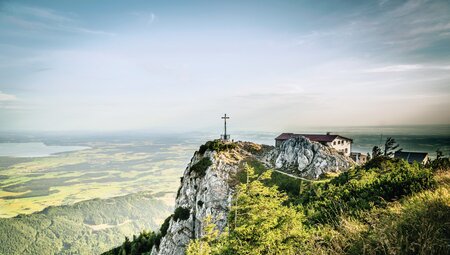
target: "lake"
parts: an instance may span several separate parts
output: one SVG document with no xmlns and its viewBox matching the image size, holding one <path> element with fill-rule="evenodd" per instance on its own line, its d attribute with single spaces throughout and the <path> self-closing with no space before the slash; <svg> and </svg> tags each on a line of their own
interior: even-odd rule
<svg viewBox="0 0 450 255">
<path fill-rule="evenodd" d="M 26 143 L 0 143 L 0 156 L 15 157 L 45 157 L 50 156 L 57 153 L 66 152 L 76 151 L 81 150 L 88 149 L 91 147 L 83 146 L 69 146 L 51 145 L 47 145 L 41 142 L 28 142 Z"/>
</svg>

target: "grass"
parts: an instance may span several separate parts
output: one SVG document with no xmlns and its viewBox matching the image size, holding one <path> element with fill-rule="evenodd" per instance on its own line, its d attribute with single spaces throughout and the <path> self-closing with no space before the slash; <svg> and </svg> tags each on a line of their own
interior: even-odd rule
<svg viewBox="0 0 450 255">
<path fill-rule="evenodd" d="M 327 225 L 320 225 L 319 229 L 311 239 L 316 250 L 316 254 L 366 254 L 370 255 L 381 254 L 437 254 L 450 254 L 450 170 L 435 173 L 436 188 L 422 191 L 390 203 L 385 207 L 379 207 L 363 213 L 358 217 L 353 217 L 343 214 L 335 218 L 334 228 Z"/>
<path fill-rule="evenodd" d="M 425 176 L 431 172 L 426 170 L 416 172 L 414 165 L 408 171 L 398 170 L 393 171 L 393 165 L 387 161 L 387 166 L 380 171 L 353 171 L 337 176 L 323 176 L 321 180 L 303 185 L 304 189 L 315 194 L 312 201 L 294 198 L 306 196 L 298 188 L 303 184 L 299 180 L 274 172 L 271 179 L 264 182 L 269 186 L 278 186 L 280 191 L 286 192 L 291 199 L 286 202 L 291 206 L 300 206 L 308 218 L 314 220 L 305 222 L 309 235 L 305 248 L 313 254 L 366 254 L 370 255 L 383 254 L 450 254 L 450 169 L 438 171 L 433 173 L 430 180 Z M 328 203 L 325 208 L 320 207 L 321 203 L 339 193 L 339 188 L 343 185 L 349 188 L 342 189 L 343 194 L 350 192 L 351 196 L 369 199 L 371 193 L 379 193 L 389 199 L 379 204 L 369 204 L 360 208 L 352 205 L 355 201 L 351 200 L 346 200 L 336 204 Z M 268 170 L 265 166 L 256 160 L 249 159 L 245 163 L 253 167 L 256 173 L 260 174 Z M 236 176 L 237 183 L 246 183 L 246 172 L 242 169 Z M 317 221 L 314 217 L 320 211 L 327 221 Z M 392 190 L 389 194 L 389 186 L 395 187 L 401 191 Z M 331 192 L 326 189 L 331 185 L 335 185 Z M 381 185 L 385 193 L 381 192 L 377 185 Z M 315 202 L 318 208 L 311 207 Z M 369 189 L 374 185 L 375 190 Z M 414 183 L 422 187 L 417 188 Z M 400 162 L 397 166 L 402 167 Z"/>
</svg>

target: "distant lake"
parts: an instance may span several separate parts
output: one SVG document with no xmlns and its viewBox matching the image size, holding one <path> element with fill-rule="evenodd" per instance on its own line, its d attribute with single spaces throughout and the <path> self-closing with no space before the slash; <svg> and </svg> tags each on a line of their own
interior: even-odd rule
<svg viewBox="0 0 450 255">
<path fill-rule="evenodd" d="M 43 143 L 39 142 L 30 142 L 26 143 L 0 143 L 0 156 L 17 157 L 43 157 L 50 156 L 57 153 L 74 151 L 88 149 L 91 147 L 81 146 L 65 146 L 47 145 Z"/>
</svg>

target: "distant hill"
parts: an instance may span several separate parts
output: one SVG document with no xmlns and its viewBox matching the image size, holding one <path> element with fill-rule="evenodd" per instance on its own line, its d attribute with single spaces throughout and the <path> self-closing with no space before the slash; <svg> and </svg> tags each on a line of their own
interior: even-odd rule
<svg viewBox="0 0 450 255">
<path fill-rule="evenodd" d="M 35 255 L 64 254 L 98 254 L 122 243 L 125 237 L 139 232 L 144 229 L 156 229 L 162 222 L 162 217 L 167 216 L 172 209 L 146 192 L 139 193 L 106 199 L 96 199 L 84 201 L 71 205 L 48 207 L 42 211 L 27 215 L 19 215 L 13 218 L 0 218 L 0 254 L 9 255 L 18 254 L 22 255 L 31 254 Z"/>
</svg>

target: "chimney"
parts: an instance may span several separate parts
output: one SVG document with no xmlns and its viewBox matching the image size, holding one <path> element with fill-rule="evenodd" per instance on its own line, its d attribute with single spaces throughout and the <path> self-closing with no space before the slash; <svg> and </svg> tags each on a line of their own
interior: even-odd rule
<svg viewBox="0 0 450 255">
<path fill-rule="evenodd" d="M 331 135 L 331 132 L 326 132 L 326 135 Z"/>
</svg>

